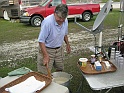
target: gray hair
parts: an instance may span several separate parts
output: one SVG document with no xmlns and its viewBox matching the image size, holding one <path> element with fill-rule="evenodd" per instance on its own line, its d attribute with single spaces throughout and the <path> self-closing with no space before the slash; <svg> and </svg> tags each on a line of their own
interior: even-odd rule
<svg viewBox="0 0 124 93">
<path fill-rule="evenodd" d="M 66 4 L 61 4 L 57 5 L 55 9 L 55 13 L 60 17 L 62 18 L 66 18 L 68 15 L 68 8 Z"/>
</svg>

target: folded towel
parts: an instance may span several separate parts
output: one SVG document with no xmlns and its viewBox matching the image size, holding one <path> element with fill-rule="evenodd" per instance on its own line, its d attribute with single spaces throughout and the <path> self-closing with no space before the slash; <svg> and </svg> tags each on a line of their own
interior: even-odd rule
<svg viewBox="0 0 124 93">
<path fill-rule="evenodd" d="M 19 68 L 15 70 L 8 73 L 8 77 L 9 76 L 21 75 L 28 74 L 26 73 L 33 71 L 26 67 L 22 67 L 20 68 Z"/>
<path fill-rule="evenodd" d="M 36 80 L 34 76 L 32 76 L 28 78 L 24 81 L 18 84 L 11 87 L 4 89 L 7 91 L 11 93 L 34 93 L 38 90 L 39 90 L 45 86 L 45 81 L 41 82 L 41 81 Z"/>
</svg>

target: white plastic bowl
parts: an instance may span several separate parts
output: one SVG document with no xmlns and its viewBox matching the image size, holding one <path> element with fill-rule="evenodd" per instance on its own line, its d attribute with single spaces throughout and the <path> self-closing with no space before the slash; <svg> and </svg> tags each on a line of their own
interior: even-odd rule
<svg viewBox="0 0 124 93">
<path fill-rule="evenodd" d="M 52 81 L 61 85 L 68 87 L 70 83 L 70 80 L 74 77 L 72 75 L 65 72 L 53 72 L 52 75 L 52 79 L 53 77 Z"/>
</svg>

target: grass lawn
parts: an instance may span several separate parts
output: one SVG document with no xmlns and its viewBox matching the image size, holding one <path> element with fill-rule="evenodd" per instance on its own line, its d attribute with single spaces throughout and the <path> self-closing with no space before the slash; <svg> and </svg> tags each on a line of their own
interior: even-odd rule
<svg viewBox="0 0 124 93">
<path fill-rule="evenodd" d="M 29 25 L 25 25 L 18 22 L 10 23 L 12 22 L 6 21 L 1 18 L 0 21 L 0 45 L 5 44 L 3 43 L 8 43 L 19 42 L 22 40 L 29 40 L 36 39 L 38 36 L 40 29 L 40 27 L 33 27 Z M 81 50 L 79 51 L 74 51 L 77 52 L 70 56 L 71 55 L 65 55 L 64 63 L 65 61 L 65 67 L 64 71 L 69 73 L 73 75 L 73 79 L 71 81 L 69 89 L 74 93 L 76 93 L 77 90 L 82 79 L 84 80 L 83 86 L 84 90 L 83 89 L 81 93 L 94 93 L 88 85 L 88 84 L 83 77 L 82 77 L 80 72 L 77 66 L 77 62 L 80 57 L 85 57 L 90 58 L 90 56 L 92 53 L 93 52 L 88 52 L 88 50 L 79 49 Z M 4 77 L 8 74 L 7 73 L 13 70 L 24 66 L 29 68 L 35 71 L 37 71 L 36 62 L 36 56 L 33 56 L 35 57 L 26 58 L 18 60 L 9 61 L 5 61 L 0 63 L 0 77 Z M 104 22 L 104 29 L 117 29 L 118 26 L 120 13 L 119 10 L 113 10 L 113 11 L 109 13 Z M 69 33 L 77 33 L 81 31 L 82 31 L 82 27 L 75 25 L 74 20 L 70 19 L 69 20 Z M 91 29 L 95 20 L 96 16 L 89 22 L 80 22 L 82 21 L 78 20 L 79 23 L 88 28 Z M 111 90 L 110 93 L 121 93 L 120 88 L 115 88 Z M 0 51 L 0 58 L 2 57 L 1 54 L 2 55 Z M 99 91 L 96 91 L 94 92 L 99 93 Z"/>
</svg>

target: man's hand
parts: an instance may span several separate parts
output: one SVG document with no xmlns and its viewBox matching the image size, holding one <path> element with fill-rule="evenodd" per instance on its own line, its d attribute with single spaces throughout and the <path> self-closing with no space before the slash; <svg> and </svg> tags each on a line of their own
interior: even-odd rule
<svg viewBox="0 0 124 93">
<path fill-rule="evenodd" d="M 47 68 L 48 67 L 49 61 L 50 60 L 49 56 L 44 56 L 43 61 L 43 66 L 44 64 Z"/>
<path fill-rule="evenodd" d="M 66 45 L 66 50 L 68 54 L 71 52 L 71 48 L 69 44 Z"/>
</svg>

